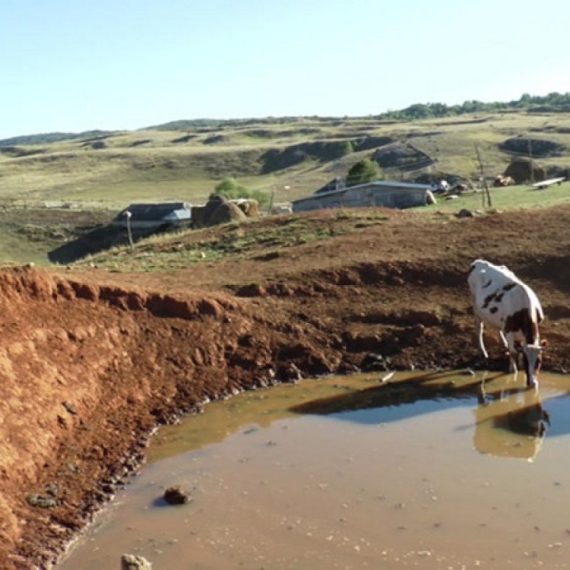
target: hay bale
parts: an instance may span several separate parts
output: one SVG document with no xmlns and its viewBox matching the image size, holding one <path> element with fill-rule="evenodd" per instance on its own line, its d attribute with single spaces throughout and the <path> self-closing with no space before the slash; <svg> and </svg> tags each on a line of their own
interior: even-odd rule
<svg viewBox="0 0 570 570">
<path fill-rule="evenodd" d="M 235 202 L 236 204 L 243 212 L 247 217 L 260 217 L 260 210 L 258 201 L 252 198 L 248 199 L 242 199 Z"/>
<path fill-rule="evenodd" d="M 518 158 L 513 159 L 505 171 L 503 176 L 511 176 L 517 185 L 531 180 L 538 182 L 546 179 L 547 175 L 546 169 L 530 159 L 526 158 Z"/>
<path fill-rule="evenodd" d="M 192 206 L 192 228 L 200 228 L 205 227 L 206 215 L 206 206 L 205 205 L 201 206 Z"/>
<path fill-rule="evenodd" d="M 246 214 L 234 203 L 222 196 L 217 194 L 211 194 L 207 203 L 203 206 L 194 206 L 192 209 L 192 223 L 194 228 L 201 228 L 226 223 L 233 221 L 243 221 L 247 219 Z"/>
<path fill-rule="evenodd" d="M 206 222 L 206 226 L 212 226 L 236 221 L 241 222 L 247 220 L 247 217 L 239 207 L 235 204 L 226 200 L 225 202 L 220 203 L 207 219 Z"/>
</svg>

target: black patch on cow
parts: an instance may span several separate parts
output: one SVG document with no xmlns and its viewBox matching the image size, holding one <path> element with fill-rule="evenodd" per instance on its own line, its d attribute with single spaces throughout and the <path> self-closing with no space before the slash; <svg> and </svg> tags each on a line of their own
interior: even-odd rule
<svg viewBox="0 0 570 570">
<path fill-rule="evenodd" d="M 504 293 L 500 293 L 495 295 L 495 301 L 498 303 L 500 303 L 504 295 Z"/>
<path fill-rule="evenodd" d="M 516 283 L 512 282 L 503 286 L 502 290 L 505 292 L 507 292 L 514 288 L 516 285 Z"/>
<path fill-rule="evenodd" d="M 485 284 L 484 284 L 482 288 L 486 288 L 490 286 L 492 284 L 492 280 L 490 280 Z"/>
<path fill-rule="evenodd" d="M 476 266 L 473 262 L 473 264 L 471 264 L 468 274 L 469 275 L 470 275 L 472 271 L 476 268 Z"/>
<path fill-rule="evenodd" d="M 535 344 L 538 338 L 538 327 L 536 322 L 534 322 L 530 314 L 529 309 L 524 308 L 508 316 L 505 321 L 504 330 L 505 333 L 512 333 L 520 331 L 524 336 L 527 344 Z"/>
<path fill-rule="evenodd" d="M 494 314 L 495 313 L 499 310 L 498 309 L 497 307 L 494 307 L 490 308 L 490 313 Z"/>
<path fill-rule="evenodd" d="M 495 298 L 495 293 L 496 292 L 492 293 L 486 297 L 485 296 L 484 302 L 482 308 L 485 309 L 489 306 L 489 305 Z"/>
</svg>

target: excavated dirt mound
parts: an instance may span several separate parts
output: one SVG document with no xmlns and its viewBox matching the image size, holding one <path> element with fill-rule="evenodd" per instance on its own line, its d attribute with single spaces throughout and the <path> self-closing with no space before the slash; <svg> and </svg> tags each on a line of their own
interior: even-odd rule
<svg viewBox="0 0 570 570">
<path fill-rule="evenodd" d="M 570 223 L 570 207 L 540 212 L 501 214 L 428 223 L 421 216 L 387 212 L 383 223 L 362 223 L 357 230 L 343 235 L 341 225 L 349 218 L 325 213 L 310 214 L 305 220 L 329 230 L 330 239 L 275 248 L 237 260 L 195 264 L 181 271 L 158 274 L 119 274 L 102 270 L 13 268 L 0 271 L 1 344 L 0 349 L 0 441 L 0 569 L 48 568 L 59 552 L 122 481 L 143 460 L 145 443 L 153 427 L 200 408 L 204 402 L 241 391 L 314 375 L 369 370 L 479 366 L 505 368 L 508 362 L 494 335 L 486 338 L 492 361 L 485 363 L 477 355 L 465 275 L 471 260 L 481 257 L 508 265 L 537 290 L 546 312 L 543 334 L 550 346 L 544 367 L 551 371 L 570 371 Z M 267 224 L 285 223 L 278 216 Z"/>
</svg>

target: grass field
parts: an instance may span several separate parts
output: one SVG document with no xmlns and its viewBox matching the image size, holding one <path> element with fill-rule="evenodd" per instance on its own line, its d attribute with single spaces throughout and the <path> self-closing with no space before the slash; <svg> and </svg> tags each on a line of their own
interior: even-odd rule
<svg viewBox="0 0 570 570">
<path fill-rule="evenodd" d="M 427 174 L 434 178 L 456 177 L 475 187 L 481 174 L 476 147 L 479 151 L 488 180 L 504 170 L 515 155 L 500 147 L 506 140 L 520 138 L 557 144 L 555 152 L 535 160 L 551 171 L 570 168 L 570 113 L 535 113 L 521 111 L 407 122 L 391 122 L 365 118 L 326 119 L 310 118 L 239 123 L 217 127 L 169 128 L 165 126 L 36 145 L 0 146 L 0 205 L 4 213 L 0 218 L 0 261 L 7 263 L 26 261 L 46 263 L 46 252 L 72 237 L 73 216 L 80 212 L 95 212 L 99 218 L 108 217 L 133 202 L 183 201 L 201 205 L 222 179 L 232 177 L 253 190 L 259 190 L 273 196 L 274 203 L 285 203 L 311 194 L 335 177 L 345 177 L 350 167 L 360 159 L 371 157 L 376 148 L 366 141 L 386 139 L 428 155 L 434 161 Z M 540 191 L 524 186 L 492 190 L 492 206 L 498 209 L 546 207 L 569 200 L 570 185 L 566 183 Z M 453 201 L 438 200 L 438 204 L 423 209 L 426 213 L 441 212 L 450 214 L 461 208 L 476 210 L 483 208 L 483 194 L 468 193 Z M 384 169 L 386 179 L 413 180 L 419 172 L 396 167 Z M 344 145 L 348 140 L 356 150 L 362 145 L 365 149 L 331 159 L 327 154 L 331 144 Z M 41 216 L 42 222 L 28 221 L 31 211 L 52 212 Z M 55 204 L 68 209 L 66 221 L 62 221 Z"/>
<path fill-rule="evenodd" d="M 570 203 L 570 182 L 565 182 L 559 185 L 554 185 L 540 191 L 528 185 L 513 186 L 505 188 L 490 188 L 491 208 L 501 210 L 526 209 L 546 208 L 565 203 Z M 427 207 L 419 208 L 414 208 L 415 211 L 427 213 L 439 212 L 454 213 L 463 208 L 475 211 L 479 210 L 484 211 L 489 209 L 488 202 L 482 189 L 475 192 L 469 192 L 453 200 L 438 198 L 438 203 Z"/>
<path fill-rule="evenodd" d="M 343 141 L 357 142 L 372 137 L 390 137 L 393 141 L 413 146 L 434 159 L 433 175 L 456 176 L 471 181 L 480 175 L 475 149 L 478 145 L 489 178 L 503 171 L 513 156 L 498 147 L 508 138 L 525 137 L 557 143 L 561 149 L 557 156 L 540 158 L 540 162 L 548 166 L 567 167 L 570 163 L 570 115 L 562 113 L 536 114 L 522 112 L 398 123 L 388 123 L 372 119 L 341 119 L 337 120 L 301 119 L 287 123 L 265 122 L 215 128 L 198 128 L 175 131 L 152 129 L 130 132 L 122 132 L 96 139 L 77 139 L 49 144 L 6 148 L 0 146 L 0 201 L 19 199 L 30 201 L 60 200 L 65 201 L 105 201 L 119 209 L 132 201 L 181 200 L 202 203 L 219 181 L 226 177 L 233 177 L 252 188 L 270 192 L 278 188 L 280 201 L 287 201 L 310 194 L 336 176 L 345 177 L 351 165 L 362 158 L 371 156 L 374 147 L 334 160 L 322 160 L 300 149 L 297 162 L 265 172 L 268 153 L 279 153 L 292 146 Z M 406 179 L 408 175 L 395 169 L 387 172 L 389 176 Z"/>
</svg>

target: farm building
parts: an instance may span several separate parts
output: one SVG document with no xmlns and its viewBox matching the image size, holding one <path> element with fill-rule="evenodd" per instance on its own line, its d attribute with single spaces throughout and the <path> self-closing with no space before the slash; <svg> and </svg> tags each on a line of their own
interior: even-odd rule
<svg viewBox="0 0 570 570">
<path fill-rule="evenodd" d="M 166 203 L 132 204 L 117 214 L 112 223 L 115 226 L 125 227 L 127 224 L 127 212 L 130 212 L 130 224 L 133 229 L 149 229 L 182 225 L 190 225 L 192 214 L 192 205 L 184 202 L 172 202 Z"/>
<path fill-rule="evenodd" d="M 428 193 L 431 189 L 429 184 L 421 184 L 386 181 L 375 181 L 354 186 L 341 188 L 327 192 L 319 192 L 307 197 L 292 201 L 293 212 L 303 212 L 318 209 L 329 208 L 368 207 L 372 206 L 401 209 L 410 207 L 426 205 L 428 201 Z"/>
</svg>

